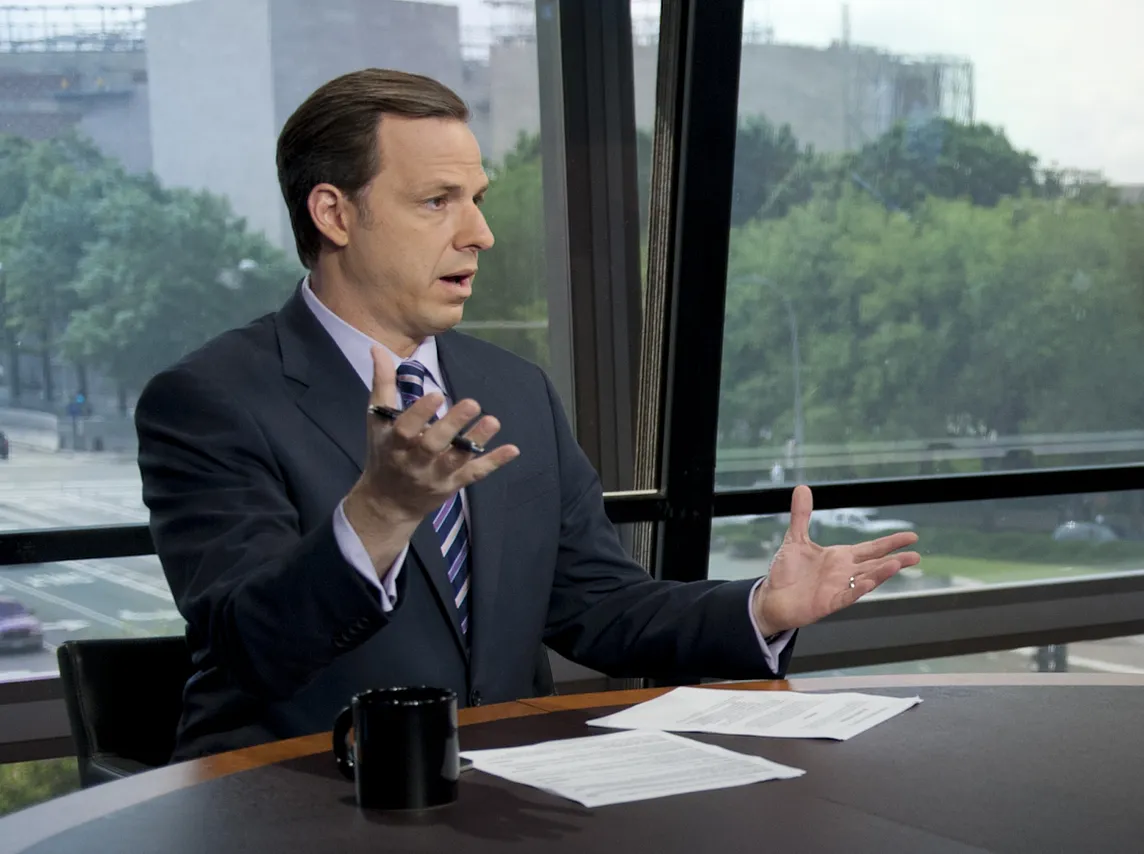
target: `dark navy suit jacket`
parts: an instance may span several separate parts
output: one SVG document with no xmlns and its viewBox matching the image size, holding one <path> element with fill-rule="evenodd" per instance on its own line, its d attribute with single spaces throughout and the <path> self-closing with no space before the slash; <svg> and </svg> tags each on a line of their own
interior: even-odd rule
<svg viewBox="0 0 1144 854">
<path fill-rule="evenodd" d="M 576 661 L 614 676 L 761 678 L 771 676 L 748 615 L 749 581 L 677 583 L 653 580 L 625 554 L 604 511 L 600 480 L 576 442 L 549 379 L 538 367 L 490 344 L 450 331 L 437 338 L 441 368 L 452 399 L 474 398 L 504 425 L 494 441 L 519 446 L 521 457 L 467 490 L 471 515 L 471 627 L 467 644 L 461 634 L 440 548 L 428 518 L 417 530 L 398 582 L 398 607 L 385 614 L 376 590 L 344 560 L 333 534 L 332 512 L 359 477 L 365 456 L 367 389 L 297 292 L 280 311 L 217 338 L 150 381 L 135 411 L 143 489 L 157 551 L 177 605 L 187 621 L 187 637 L 197 671 L 186 686 L 175 760 L 326 730 L 353 693 L 373 687 L 419 684 L 455 689 L 461 705 L 506 701 L 552 691 L 543 644 Z M 794 647 L 791 641 L 779 660 L 783 671 Z"/>
</svg>

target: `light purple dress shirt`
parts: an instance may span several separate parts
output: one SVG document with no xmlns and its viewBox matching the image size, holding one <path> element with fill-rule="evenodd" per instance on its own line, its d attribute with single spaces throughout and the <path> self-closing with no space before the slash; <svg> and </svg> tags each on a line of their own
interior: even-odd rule
<svg viewBox="0 0 1144 854">
<path fill-rule="evenodd" d="M 392 361 L 395 371 L 403 360 L 386 347 L 345 322 L 321 302 L 312 291 L 308 276 L 301 287 L 304 302 L 331 337 L 367 388 L 372 389 L 373 367 L 371 347 L 380 346 Z M 336 541 L 346 561 L 379 591 L 382 609 L 387 612 L 396 607 L 396 579 L 403 567 L 409 548 L 408 543 L 381 579 L 360 539 L 346 518 L 343 499 L 334 511 L 333 526 Z M 424 385 L 425 393 L 439 392 L 447 398 L 437 413 L 442 417 L 452 403 L 443 384 L 435 338 L 430 337 L 425 339 L 410 358 L 419 362 L 429 371 Z M 750 604 L 761 578 L 752 588 L 747 604 L 749 616 L 765 659 L 772 670 L 777 672 L 778 659 L 794 631 L 786 631 L 768 641 L 760 631 Z M 469 508 L 465 490 L 461 490 L 463 513 L 469 523 Z M 402 409 L 402 402 L 398 399 L 397 407 Z"/>
</svg>

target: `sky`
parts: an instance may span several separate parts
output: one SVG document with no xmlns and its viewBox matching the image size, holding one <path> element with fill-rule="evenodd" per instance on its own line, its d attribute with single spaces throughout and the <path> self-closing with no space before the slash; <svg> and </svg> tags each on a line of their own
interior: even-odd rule
<svg viewBox="0 0 1144 854">
<path fill-rule="evenodd" d="M 849 0 L 852 42 L 906 54 L 949 54 L 970 59 L 975 67 L 976 119 L 1003 128 L 1016 146 L 1033 151 L 1045 165 L 1100 171 L 1117 183 L 1144 184 L 1144 2 L 1140 0 Z M 823 46 L 842 37 L 842 0 L 746 0 L 746 22 L 772 26 L 777 42 Z M 495 21 L 505 21 L 508 11 L 490 9 L 485 0 L 425 0 L 459 6 L 462 28 L 486 28 Z M 657 15 L 658 0 L 630 0 L 634 16 Z M 40 0 L 41 5 L 100 5 L 76 0 Z M 162 5 L 183 0 L 151 0 L 144 5 Z"/>
</svg>

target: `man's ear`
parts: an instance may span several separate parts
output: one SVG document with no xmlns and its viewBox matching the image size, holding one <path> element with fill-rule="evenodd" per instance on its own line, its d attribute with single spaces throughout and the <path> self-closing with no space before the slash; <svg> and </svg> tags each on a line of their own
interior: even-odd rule
<svg viewBox="0 0 1144 854">
<path fill-rule="evenodd" d="M 311 218 L 319 232 L 337 248 L 343 248 L 348 245 L 350 238 L 350 225 L 354 214 L 350 200 L 336 187 L 327 183 L 315 185 L 308 197 L 308 207 Z"/>
</svg>

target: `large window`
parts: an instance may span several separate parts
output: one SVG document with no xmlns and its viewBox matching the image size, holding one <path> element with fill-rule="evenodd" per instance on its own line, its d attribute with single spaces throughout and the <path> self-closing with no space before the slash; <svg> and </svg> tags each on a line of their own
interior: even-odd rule
<svg viewBox="0 0 1144 854">
<path fill-rule="evenodd" d="M 466 7 L 467 17 L 454 4 L 383 1 L 357 4 L 351 16 L 323 12 L 320 4 L 275 1 L 261 18 L 223 0 L 195 0 L 105 14 L 99 9 L 11 10 L 0 43 L 0 73 L 5 97 L 1 115 L 4 209 L 0 211 L 0 297 L 4 345 L 0 405 L 19 410 L 0 419 L 13 444 L 39 449 L 131 450 L 130 402 L 152 373 L 220 332 L 281 304 L 301 275 L 273 163 L 275 138 L 285 119 L 311 90 L 340 73 L 374 64 L 428 74 L 455 88 L 473 108 L 473 123 L 495 185 L 485 210 L 500 245 L 487 257 L 463 326 L 542 363 L 547 360 L 544 232 L 534 31 L 531 9 Z M 315 32 L 339 47 L 302 64 L 291 60 L 313 42 Z"/>
<path fill-rule="evenodd" d="M 773 0 L 745 4 L 716 457 L 716 488 L 723 491 L 782 489 L 804 482 L 829 488 L 855 481 L 1094 467 L 1144 462 L 1140 388 L 1144 383 L 1144 236 L 1144 103 L 1126 94 L 1144 86 L 1144 69 L 1125 29 L 1144 23 L 1141 10 L 1062 0 L 1048 16 L 1034 3 L 856 0 L 848 4 Z M 958 502 L 934 488 L 928 505 L 823 507 L 812 516 L 812 535 L 820 544 L 851 543 L 903 528 L 918 531 L 923 559 L 869 599 L 916 596 L 920 615 L 928 597 L 1030 585 L 1144 573 L 1144 504 L 1138 491 Z M 712 578 L 749 578 L 764 574 L 789 518 L 780 514 L 715 518 L 708 570 Z M 899 669 L 1052 669 L 1061 663 L 1041 648 L 893 666 Z M 1131 640 L 1096 642 L 1073 663 L 1114 673 L 1144 667 L 1144 647 Z M 892 502 L 893 489 L 884 488 L 876 504 Z"/>
<path fill-rule="evenodd" d="M 228 0 L 192 0 L 129 8 L 76 7 L 9 9 L 0 26 L 0 313 L 0 531 L 146 523 L 135 456 L 133 402 L 150 376 L 215 335 L 282 305 L 302 275 L 274 169 L 275 138 L 285 119 L 310 91 L 338 74 L 368 66 L 392 67 L 434 76 L 466 99 L 492 182 L 484 209 L 497 244 L 486 256 L 461 328 L 550 368 L 549 292 L 536 20 L 533 4 L 362 0 L 334 13 L 318 3 L 273 0 L 261 15 Z M 155 556 L 25 565 L 0 569 L 0 596 L 33 619 L 27 636 L 0 658 L 0 681 L 54 671 L 54 646 L 69 638 L 178 633 L 183 627 Z"/>
<path fill-rule="evenodd" d="M 1138 389 L 1144 386 L 1144 203 L 1144 101 L 1131 95 L 1144 87 L 1144 68 L 1130 36 L 1144 21 L 1138 4 L 1103 14 L 1082 0 L 1055 2 L 1049 15 L 1036 3 L 867 0 L 841 4 L 773 0 L 748 4 L 742 57 L 717 471 L 722 488 L 1144 461 L 1144 411 Z M 1092 512 L 1081 509 L 1074 522 L 1094 523 Z"/>
</svg>

